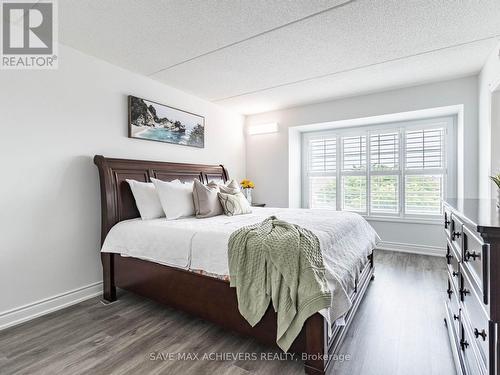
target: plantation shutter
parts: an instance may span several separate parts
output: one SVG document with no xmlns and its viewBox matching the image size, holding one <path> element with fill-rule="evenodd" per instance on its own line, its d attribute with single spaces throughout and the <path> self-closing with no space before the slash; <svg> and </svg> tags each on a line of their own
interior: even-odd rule
<svg viewBox="0 0 500 375">
<path fill-rule="evenodd" d="M 310 141 L 310 172 L 336 172 L 336 138 L 329 138 L 327 139 L 316 139 Z"/>
<path fill-rule="evenodd" d="M 444 174 L 446 173 L 444 163 L 444 147 L 445 129 L 441 127 L 416 130 L 406 131 L 405 138 L 405 161 L 405 213 L 409 214 L 428 215 L 437 215 L 441 213 L 441 204 L 444 194 Z"/>
<path fill-rule="evenodd" d="M 396 131 L 393 132 L 385 133 L 372 133 L 370 136 L 370 162 L 372 171 L 378 171 L 397 170 L 399 167 L 399 133 Z"/>
<path fill-rule="evenodd" d="M 312 208 L 325 208 L 336 209 L 336 188 L 337 152 L 336 137 L 329 137 L 322 139 L 311 139 L 309 142 L 309 164 L 308 168 L 309 174 L 309 206 Z"/>
<path fill-rule="evenodd" d="M 366 135 L 350 136 L 342 138 L 342 209 L 361 213 L 365 213 L 367 210 L 366 160 L 367 160 L 366 143 Z"/>
<path fill-rule="evenodd" d="M 454 156 L 447 153 L 454 152 L 453 146 L 454 118 L 449 116 L 381 124 L 345 129 L 338 129 L 302 134 L 302 203 L 304 207 L 353 211 L 369 217 L 386 219 L 393 218 L 400 220 L 435 220 L 442 215 L 442 201 L 446 194 L 455 194 L 454 178 L 455 164 Z"/>
<path fill-rule="evenodd" d="M 399 179 L 399 131 L 395 131 L 377 132 L 370 133 L 370 205 L 372 213 L 383 214 L 399 214 L 399 188 L 400 184 Z"/>
<path fill-rule="evenodd" d="M 343 171 L 361 171 L 365 170 L 366 166 L 366 136 L 355 136 L 353 137 L 343 137 Z"/>
<path fill-rule="evenodd" d="M 426 129 L 406 132 L 406 169 L 422 170 L 426 169 L 443 168 L 444 144 L 444 128 L 438 128 L 436 129 Z"/>
</svg>

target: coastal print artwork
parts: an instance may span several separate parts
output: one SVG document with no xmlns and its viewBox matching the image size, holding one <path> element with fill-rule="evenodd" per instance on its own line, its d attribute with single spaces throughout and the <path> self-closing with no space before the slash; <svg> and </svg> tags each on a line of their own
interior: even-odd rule
<svg viewBox="0 0 500 375">
<path fill-rule="evenodd" d="M 203 148 L 204 146 L 204 131 L 205 121 L 204 117 L 174 108 L 133 96 L 129 96 L 129 137 L 163 142 Z"/>
</svg>

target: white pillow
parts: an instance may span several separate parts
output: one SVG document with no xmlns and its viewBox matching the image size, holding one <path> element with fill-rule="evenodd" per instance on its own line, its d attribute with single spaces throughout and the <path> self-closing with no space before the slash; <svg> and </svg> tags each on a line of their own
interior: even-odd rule
<svg viewBox="0 0 500 375">
<path fill-rule="evenodd" d="M 132 192 L 138 209 L 142 220 L 146 220 L 159 218 L 165 216 L 158 194 L 155 187 L 153 183 L 149 183 L 141 182 L 134 180 L 127 179 L 126 180 L 130 187 Z"/>
<path fill-rule="evenodd" d="M 240 190 L 240 186 L 236 180 L 232 179 L 224 184 L 220 184 L 219 186 L 220 192 L 227 194 L 231 194 L 233 195 L 238 193 L 242 190 Z"/>
<path fill-rule="evenodd" d="M 164 212 L 167 220 L 172 220 L 184 217 L 191 216 L 195 214 L 193 199 L 193 183 L 179 183 L 179 181 L 166 182 L 152 178 L 152 181 L 156 188 Z"/>
</svg>

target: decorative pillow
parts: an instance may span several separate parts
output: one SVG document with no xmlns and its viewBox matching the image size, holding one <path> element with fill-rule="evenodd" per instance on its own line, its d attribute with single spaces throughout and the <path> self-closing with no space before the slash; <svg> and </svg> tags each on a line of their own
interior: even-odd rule
<svg viewBox="0 0 500 375">
<path fill-rule="evenodd" d="M 159 199 L 167 220 L 171 220 L 194 215 L 193 192 L 193 183 L 182 183 L 178 181 L 167 182 L 152 178 L 152 181 L 155 186 L 159 196 Z"/>
<path fill-rule="evenodd" d="M 241 192 L 234 194 L 228 194 L 219 192 L 218 195 L 221 204 L 225 215 L 230 216 L 238 215 L 243 214 L 248 214 L 252 212 L 251 207 L 248 201 L 245 197 Z"/>
<path fill-rule="evenodd" d="M 159 218 L 165 216 L 158 194 L 155 187 L 153 183 L 139 182 L 139 181 L 127 179 L 126 180 L 130 187 L 133 195 L 142 220 L 146 220 Z"/>
<path fill-rule="evenodd" d="M 233 194 L 233 195 L 238 193 L 241 191 L 238 182 L 235 180 L 233 179 L 223 185 L 219 185 L 220 191 L 222 193 L 229 194 Z"/>
<path fill-rule="evenodd" d="M 220 202 L 218 196 L 219 191 L 219 186 L 216 182 L 211 182 L 206 185 L 202 184 L 199 180 L 194 180 L 193 189 L 193 197 L 195 213 L 197 218 L 206 218 L 223 214 L 223 210 Z"/>
</svg>

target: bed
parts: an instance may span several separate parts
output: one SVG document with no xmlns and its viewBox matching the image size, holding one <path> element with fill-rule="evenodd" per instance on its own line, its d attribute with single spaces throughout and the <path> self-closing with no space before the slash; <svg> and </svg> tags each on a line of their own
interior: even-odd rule
<svg viewBox="0 0 500 375">
<path fill-rule="evenodd" d="M 126 179 L 148 182 L 152 178 L 168 181 L 178 179 L 185 182 L 197 179 L 203 182 L 216 181 L 226 182 L 230 177 L 224 166 L 157 162 L 106 158 L 98 154 L 94 159 L 99 171 L 101 191 L 102 219 L 102 253 L 104 290 L 103 297 L 106 302 L 116 301 L 116 287 L 124 289 L 203 318 L 244 335 L 250 336 L 265 344 L 276 345 L 276 314 L 271 306 L 257 326 L 251 327 L 239 313 L 235 289 L 229 287 L 227 264 L 227 242 L 231 232 L 240 227 L 258 222 L 272 215 L 313 230 L 320 240 L 326 268 L 330 267 L 330 274 L 335 276 L 330 279 L 334 303 L 331 308 L 323 310 L 309 317 L 289 351 L 301 354 L 307 374 L 325 374 L 331 365 L 374 273 L 373 256 L 373 239 L 367 237 L 363 222 L 358 215 L 332 211 L 314 212 L 307 210 L 253 208 L 253 214 L 236 217 L 219 216 L 206 219 L 187 218 L 173 221 L 162 219 L 142 221 Z M 330 243 L 333 238 L 349 251 L 334 251 Z M 334 228 L 337 233 L 349 233 L 345 237 L 329 233 Z M 338 259 L 344 257 L 341 265 L 335 263 Z M 354 242 L 363 243 L 362 247 L 356 247 Z M 329 226 L 325 223 L 336 223 Z"/>
</svg>

